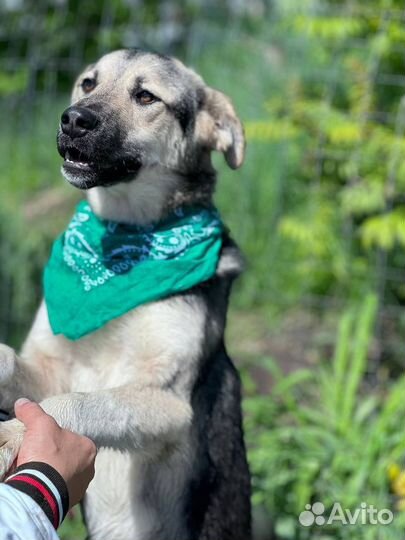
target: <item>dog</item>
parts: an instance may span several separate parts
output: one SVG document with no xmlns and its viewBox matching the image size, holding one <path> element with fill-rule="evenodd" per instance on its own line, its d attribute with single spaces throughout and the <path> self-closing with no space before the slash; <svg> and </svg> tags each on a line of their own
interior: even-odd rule
<svg viewBox="0 0 405 540">
<path fill-rule="evenodd" d="M 8 346 L 0 345 L 0 408 L 11 411 L 14 401 L 23 395 L 37 401 L 64 428 L 90 437 L 98 447 L 95 476 L 84 499 L 84 516 L 90 540 L 250 540 L 250 480 L 242 428 L 240 378 L 223 345 L 228 299 L 233 280 L 240 274 L 244 263 L 238 248 L 224 228 L 217 267 L 211 278 L 190 288 L 141 305 L 75 340 L 53 333 L 46 304 L 43 300 L 19 356 Z M 235 170 L 243 163 L 245 144 L 243 129 L 230 100 L 222 93 L 206 85 L 200 76 L 176 59 L 137 49 L 113 51 L 85 69 L 74 84 L 71 106 L 62 113 L 57 139 L 58 150 L 63 159 L 62 172 L 68 182 L 85 193 L 90 208 L 99 219 L 143 228 L 160 221 L 179 208 L 211 207 L 216 175 L 210 159 L 212 150 L 222 152 L 228 165 Z M 24 427 L 14 418 L 0 424 L 0 474 L 4 477 L 12 464 L 21 443 Z"/>
</svg>

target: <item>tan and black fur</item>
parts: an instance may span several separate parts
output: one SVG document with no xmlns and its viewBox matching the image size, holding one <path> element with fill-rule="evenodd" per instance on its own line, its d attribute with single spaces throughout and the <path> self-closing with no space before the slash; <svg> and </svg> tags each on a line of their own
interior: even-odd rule
<svg viewBox="0 0 405 540">
<path fill-rule="evenodd" d="M 91 437 L 99 449 L 95 477 L 83 502 L 90 540 L 250 540 L 250 482 L 242 433 L 239 377 L 223 346 L 229 288 L 242 267 L 238 248 L 226 236 L 216 274 L 212 279 L 184 293 L 134 309 L 104 327 L 74 342 L 51 332 L 44 302 L 40 307 L 32 327 L 19 355 L 5 345 L 0 346 L 0 408 L 11 409 L 15 399 L 23 395 L 39 401 L 61 426 Z M 175 59 L 138 50 L 120 50 L 105 56 L 84 71 L 75 83 L 71 106 L 62 114 L 57 147 L 64 160 L 62 171 L 67 180 L 85 193 L 95 213 L 104 218 L 142 225 L 157 221 L 179 205 L 198 204 L 211 205 L 216 176 L 210 158 L 212 149 L 222 152 L 232 169 L 242 165 L 244 150 L 243 129 L 228 98 L 206 85 L 199 76 Z M 5 475 L 20 445 L 23 427 L 16 419 L 0 424 L 0 474 Z"/>
</svg>

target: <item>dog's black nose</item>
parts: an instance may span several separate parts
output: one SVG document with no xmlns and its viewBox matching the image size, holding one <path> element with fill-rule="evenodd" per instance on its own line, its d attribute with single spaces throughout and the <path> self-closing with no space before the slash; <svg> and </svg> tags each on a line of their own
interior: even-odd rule
<svg viewBox="0 0 405 540">
<path fill-rule="evenodd" d="M 89 131 L 94 130 L 98 123 L 98 118 L 96 114 L 87 108 L 81 107 L 71 106 L 64 111 L 61 117 L 61 128 L 64 133 L 74 139 L 86 135 Z"/>
</svg>

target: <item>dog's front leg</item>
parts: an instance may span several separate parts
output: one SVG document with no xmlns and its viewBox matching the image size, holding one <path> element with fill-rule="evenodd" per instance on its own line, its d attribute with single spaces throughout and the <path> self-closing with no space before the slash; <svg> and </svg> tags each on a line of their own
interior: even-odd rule
<svg viewBox="0 0 405 540">
<path fill-rule="evenodd" d="M 99 448 L 104 447 L 122 450 L 132 450 L 152 453 L 169 444 L 177 442 L 190 424 L 193 410 L 187 400 L 180 397 L 170 390 L 163 389 L 159 387 L 139 387 L 134 384 L 122 387 L 90 393 L 72 393 L 49 398 L 41 402 L 41 406 L 63 427 L 91 438 Z"/>
</svg>

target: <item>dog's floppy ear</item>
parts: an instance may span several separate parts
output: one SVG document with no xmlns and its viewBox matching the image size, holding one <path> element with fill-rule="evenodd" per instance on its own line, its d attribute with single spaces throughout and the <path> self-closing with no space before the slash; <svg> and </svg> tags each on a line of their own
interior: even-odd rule
<svg viewBox="0 0 405 540">
<path fill-rule="evenodd" d="M 210 150 L 216 150 L 224 153 L 227 164 L 233 169 L 240 167 L 243 163 L 245 148 L 245 138 L 242 124 L 236 114 L 233 106 L 229 98 L 219 91 L 206 86 L 202 91 L 201 108 L 196 119 L 196 136 L 199 143 Z"/>
</svg>

